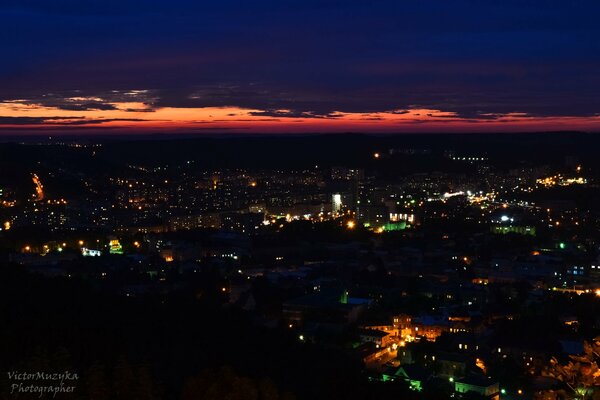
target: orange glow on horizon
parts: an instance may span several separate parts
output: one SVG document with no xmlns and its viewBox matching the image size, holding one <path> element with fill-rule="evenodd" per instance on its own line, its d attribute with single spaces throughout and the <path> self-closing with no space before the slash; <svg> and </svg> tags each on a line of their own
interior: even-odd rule
<svg viewBox="0 0 600 400">
<path fill-rule="evenodd" d="M 583 130 L 598 129 L 600 125 L 600 116 L 588 117 L 533 117 L 520 113 L 498 115 L 493 119 L 465 119 L 453 112 L 417 108 L 408 110 L 367 113 L 334 112 L 326 116 L 302 117 L 285 115 L 290 110 L 277 110 L 272 117 L 263 115 L 263 110 L 227 107 L 182 108 L 166 107 L 153 109 L 144 103 L 138 102 L 106 103 L 115 106 L 115 110 L 66 110 L 55 107 L 30 104 L 23 100 L 16 100 L 7 102 L 0 102 L 0 117 L 25 118 L 22 123 L 7 123 L 0 125 L 0 130 L 37 130 L 62 128 L 79 130 L 108 128 L 113 129 L 154 131 L 193 130 L 224 130 L 246 132 L 334 132 L 361 131 L 383 132 L 420 131 L 459 131 L 472 132 L 486 130 L 561 130 L 574 129 Z M 38 123 L 30 122 L 26 119 L 41 119 Z"/>
</svg>

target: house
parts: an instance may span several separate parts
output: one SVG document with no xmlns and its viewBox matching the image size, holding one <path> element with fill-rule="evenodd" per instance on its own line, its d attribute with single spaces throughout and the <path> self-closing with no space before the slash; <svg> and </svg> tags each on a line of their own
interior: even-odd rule
<svg viewBox="0 0 600 400">
<path fill-rule="evenodd" d="M 449 323 L 446 317 L 442 316 L 433 316 L 427 315 L 412 319 L 413 333 L 411 336 L 424 338 L 430 341 L 434 341 L 443 333 L 449 331 Z"/>
<path fill-rule="evenodd" d="M 405 347 L 402 347 L 398 348 L 397 358 L 400 362 L 402 364 L 410 364 L 414 362 L 412 351 L 410 348 Z"/>
<path fill-rule="evenodd" d="M 428 369 L 417 364 L 409 364 L 399 367 L 395 375 L 395 376 L 401 379 L 403 379 L 409 384 L 411 389 L 419 391 L 423 390 L 423 384 L 429 381 L 432 377 L 432 373 Z"/>
<path fill-rule="evenodd" d="M 384 348 L 379 348 L 372 342 L 368 342 L 361 344 L 354 349 L 354 353 L 361 359 L 363 363 L 368 364 L 366 363 L 372 362 L 383 356 L 384 354 L 388 353 L 388 349 Z"/>
<path fill-rule="evenodd" d="M 339 327 L 356 322 L 360 314 L 369 307 L 372 301 L 368 299 L 362 299 L 349 297 L 347 291 L 334 289 L 330 290 L 324 290 L 287 301 L 283 305 L 283 313 L 286 323 L 296 326 L 301 326 L 308 322 L 326 324 Z"/>
<path fill-rule="evenodd" d="M 500 395 L 499 382 L 481 375 L 471 375 L 466 377 L 454 380 L 455 391 L 458 393 L 462 393 L 475 392 L 491 400 L 500 400 Z"/>
<path fill-rule="evenodd" d="M 359 336 L 362 343 L 370 342 L 375 343 L 377 347 L 383 348 L 386 347 L 392 343 L 393 339 L 392 335 L 389 333 L 381 330 L 371 329 L 364 329 L 359 332 Z"/>
<path fill-rule="evenodd" d="M 437 358 L 437 370 L 439 376 L 449 378 L 451 377 L 456 379 L 457 378 L 465 376 L 467 371 L 468 361 L 468 357 L 462 354 L 450 353 L 440 353 Z"/>
</svg>

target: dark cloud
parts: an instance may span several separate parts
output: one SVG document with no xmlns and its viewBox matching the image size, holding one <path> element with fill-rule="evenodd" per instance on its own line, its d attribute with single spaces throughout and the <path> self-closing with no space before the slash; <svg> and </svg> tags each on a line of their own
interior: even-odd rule
<svg viewBox="0 0 600 400">
<path fill-rule="evenodd" d="M 323 114 L 319 114 L 313 111 L 287 110 L 266 110 L 262 111 L 254 111 L 249 113 L 250 115 L 257 116 L 270 116 L 275 117 L 298 118 L 338 118 L 342 116 L 338 114 L 333 112 Z"/>
<path fill-rule="evenodd" d="M 30 98 L 22 98 L 16 99 L 12 98 L 4 99 L 10 102 L 17 102 L 21 104 L 35 106 L 50 107 L 70 111 L 90 111 L 94 110 L 105 111 L 118 110 L 117 104 L 123 102 L 140 102 L 144 104 L 145 108 L 128 108 L 123 111 L 132 112 L 149 112 L 153 111 L 149 102 L 153 101 L 152 97 L 148 95 L 148 91 L 137 91 L 122 91 L 96 92 L 92 95 L 79 91 L 70 91 L 41 94 L 35 94 Z"/>
<path fill-rule="evenodd" d="M 146 120 L 140 119 L 117 118 L 109 119 L 87 119 L 84 117 L 76 117 L 72 116 L 62 117 L 16 117 L 0 116 L 0 130 L 2 125 L 9 125 L 13 126 L 26 125 L 59 125 L 63 126 L 76 125 L 96 125 L 105 123 L 118 121 L 127 122 L 141 122 Z"/>
<path fill-rule="evenodd" d="M 42 105 L 49 107 L 55 107 L 62 110 L 75 111 L 103 110 L 116 110 L 117 108 L 112 104 L 95 101 L 89 102 L 68 102 L 57 103 L 47 102 Z"/>
<path fill-rule="evenodd" d="M 99 118 L 101 119 L 76 120 L 69 121 L 63 124 L 66 125 L 93 125 L 102 124 L 110 122 L 141 122 L 145 121 L 144 119 L 126 118 L 119 118 L 105 119 Z"/>
<path fill-rule="evenodd" d="M 120 102 L 140 102 L 146 107 L 129 111 L 151 111 L 158 107 L 179 107 L 234 106 L 256 110 L 255 115 L 279 118 L 335 118 L 337 112 L 403 112 L 414 107 L 452 112 L 465 119 L 495 119 L 497 115 L 519 112 L 538 117 L 565 116 L 596 116 L 600 111 L 600 74 L 600 26 L 597 22 L 600 3 L 594 0 L 570 2 L 551 0 L 541 2 L 532 0 L 508 0 L 400 2 L 396 0 L 359 1 L 309 0 L 291 3 L 271 0 L 204 2 L 188 0 L 159 1 L 109 0 L 76 1 L 72 0 L 11 0 L 0 3 L 0 50 L 3 62 L 0 66 L 0 100 L 25 99 L 33 103 L 72 111 L 111 110 Z"/>
<path fill-rule="evenodd" d="M 83 119 L 83 117 L 18 117 L 0 116 L 0 125 L 36 125 L 50 123 L 54 123 L 57 121 L 66 121 L 67 124 L 74 121 L 78 119 Z"/>
</svg>

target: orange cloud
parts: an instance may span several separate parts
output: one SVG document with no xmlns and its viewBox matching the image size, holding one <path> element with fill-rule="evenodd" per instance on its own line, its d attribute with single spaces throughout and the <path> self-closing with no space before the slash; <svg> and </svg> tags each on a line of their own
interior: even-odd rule
<svg viewBox="0 0 600 400">
<path fill-rule="evenodd" d="M 346 131 L 365 132 L 450 131 L 563 130 L 591 130 L 600 128 L 600 116 L 590 117 L 535 117 L 520 113 L 483 115 L 479 118 L 463 118 L 452 112 L 415 107 L 407 110 L 365 113 L 336 112 L 321 116 L 304 113 L 294 113 L 290 110 L 262 110 L 231 107 L 178 108 L 172 107 L 152 108 L 144 102 L 105 102 L 102 108 L 82 109 L 34 104 L 26 100 L 0 101 L 0 130 L 15 130 L 71 127 L 76 124 L 77 129 L 98 129 L 107 128 L 137 131 L 192 131 L 202 129 L 265 132 L 342 132 Z M 104 100 L 99 98 L 78 98 L 71 101 L 100 103 Z"/>
</svg>

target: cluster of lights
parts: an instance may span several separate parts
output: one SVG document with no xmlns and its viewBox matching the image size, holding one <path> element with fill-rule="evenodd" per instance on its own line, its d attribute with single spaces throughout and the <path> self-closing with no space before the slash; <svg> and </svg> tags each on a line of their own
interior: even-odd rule
<svg viewBox="0 0 600 400">
<path fill-rule="evenodd" d="M 465 195 L 465 192 L 461 191 L 457 192 L 447 192 L 443 194 L 443 198 L 446 199 L 454 197 L 459 196 Z"/>
<path fill-rule="evenodd" d="M 582 177 L 572 178 L 566 178 L 559 174 L 544 178 L 537 179 L 536 182 L 537 184 L 545 187 L 562 186 L 568 186 L 577 184 L 578 185 L 582 185 L 587 183 L 586 179 Z"/>
<path fill-rule="evenodd" d="M 452 157 L 451 159 L 454 161 L 484 161 L 488 159 L 484 157 L 483 157 Z"/>
<path fill-rule="evenodd" d="M 50 205 L 65 205 L 67 204 L 67 200 L 63 199 L 52 200 L 48 199 L 46 203 Z"/>
</svg>

